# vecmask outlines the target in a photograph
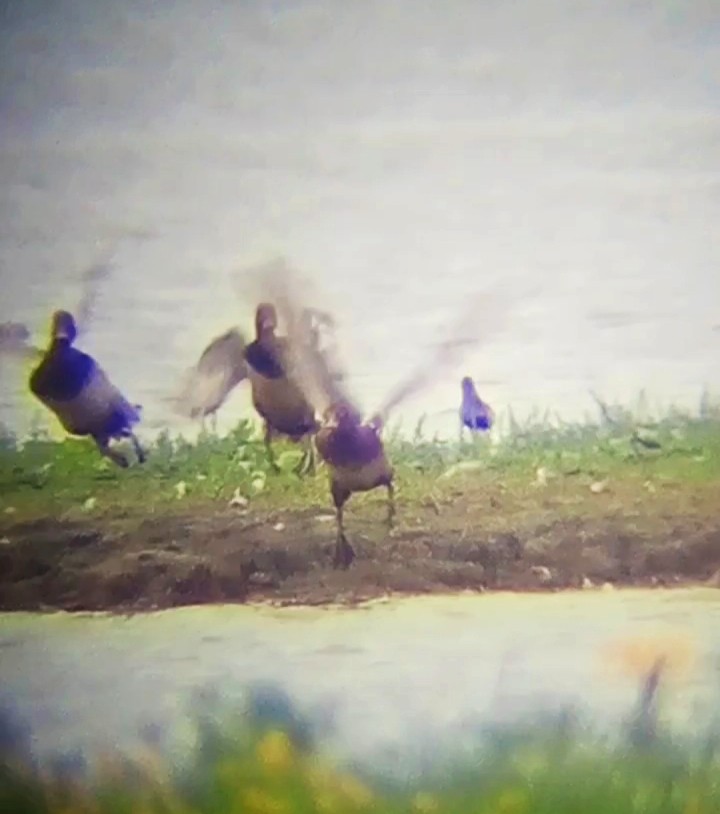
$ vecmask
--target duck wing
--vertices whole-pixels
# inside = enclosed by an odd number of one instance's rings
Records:
[[[79,334],[85,333],[89,328],[95,314],[100,288],[113,270],[111,259],[112,253],[108,252],[106,256],[94,263],[81,274],[81,295],[76,308],[73,312]]]
[[[248,376],[248,372],[244,354],[246,349],[245,337],[238,329],[232,328],[211,341],[203,351],[196,364],[187,371],[179,391],[172,399],[177,410],[183,415],[191,417],[212,412],[220,406],[234,388]]]

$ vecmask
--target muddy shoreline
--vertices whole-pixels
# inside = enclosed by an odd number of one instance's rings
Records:
[[[523,517],[496,529],[467,509],[443,517],[432,511],[388,533],[369,506],[356,521],[352,539],[358,558],[347,571],[333,569],[334,522],[327,510],[313,509],[240,515],[230,509],[120,520],[109,516],[69,520],[44,519],[4,524],[0,531],[0,611],[144,611],[209,603],[271,603],[281,605],[351,605],[393,594],[425,594],[470,591],[549,591],[622,587],[666,587],[703,584],[720,587],[720,517],[709,513],[648,514],[612,511],[589,517]]]

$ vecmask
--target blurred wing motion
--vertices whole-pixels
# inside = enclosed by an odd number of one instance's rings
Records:
[[[332,403],[343,402],[355,406],[344,383],[344,377],[335,354],[330,351],[319,352],[312,324],[312,309],[305,304],[312,289],[308,282],[302,279],[280,258],[246,272],[257,274],[260,278],[264,297],[275,303],[279,315],[286,325],[291,363],[288,375],[293,376],[309,401],[322,414]],[[373,415],[373,423],[381,426],[394,408],[429,385],[434,380],[456,366],[469,351],[490,340],[502,330],[512,309],[506,291],[488,290],[477,294],[455,319],[444,339],[434,344],[426,359],[393,389],[384,403]]]
[[[432,382],[457,366],[469,351],[490,340],[501,331],[507,321],[511,307],[505,292],[488,292],[477,294],[459,314],[450,329],[449,334],[445,339],[434,344],[432,349],[424,361],[392,390],[382,406],[375,413],[381,424],[386,421],[391,411],[402,402],[418,393]]]
[[[93,264],[81,276],[81,297],[73,314],[77,325],[78,333],[85,333],[88,329],[94,316],[100,287],[110,274],[113,267],[109,256]],[[107,252],[111,256],[112,252]]]
[[[81,276],[81,296],[76,308],[72,312],[79,333],[87,330],[93,316],[100,286],[110,274],[112,267],[110,260],[106,258],[95,263],[86,270]],[[32,359],[42,356],[45,351],[30,343],[31,333],[24,324],[10,321],[0,324],[0,354],[28,359]]]
[[[244,354],[246,343],[244,336],[238,330],[233,328],[211,341],[196,364],[186,373],[183,384],[178,394],[171,399],[179,413],[187,417],[196,418],[211,414],[219,408],[234,388],[248,376],[248,372]]]
[[[255,276],[256,298],[274,303],[279,319],[284,323],[284,332],[287,339],[285,364],[288,377],[293,379],[313,408],[322,415],[330,405],[340,401],[351,401],[344,382],[345,376],[335,348],[323,341],[328,329],[332,341],[336,324],[331,314],[308,304],[309,300],[319,300],[310,283],[289,267],[284,259],[280,258],[243,271],[244,276]]]

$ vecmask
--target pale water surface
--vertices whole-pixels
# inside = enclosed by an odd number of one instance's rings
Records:
[[[35,730],[35,747],[40,756],[79,747],[95,754],[102,745],[131,746],[143,724],[158,724],[182,732],[194,689],[213,686],[230,698],[255,681],[285,689],[302,711],[324,726],[323,744],[342,757],[389,768],[428,760],[442,748],[459,746],[488,724],[516,721],[573,707],[598,732],[614,730],[631,712],[643,676],[638,672],[623,672],[612,660],[613,645],[622,641],[664,640],[672,658],[679,645],[690,651],[691,659],[669,675],[662,698],[662,716],[674,726],[697,732],[717,719],[720,659],[720,590],[590,592],[529,596],[506,594],[398,599],[357,609],[276,609],[230,606],[191,608],[127,618],[77,615],[4,614],[0,619],[0,700],[12,699]]]
[[[522,414],[536,404],[575,418],[591,407],[587,389],[627,401],[645,386],[653,399],[694,407],[704,386],[715,387],[720,335],[720,231],[720,5],[714,0],[607,0],[603,3],[548,0],[421,2],[414,0],[271,0],[96,3],[91,0],[8,0],[0,5],[0,318],[22,320],[41,335],[52,307],[77,301],[80,272],[99,259],[112,261],[113,271],[84,342],[134,400],[144,403],[147,431],[174,421],[163,401],[207,340],[238,320],[246,324],[253,303],[237,297],[230,273],[240,265],[283,253],[320,285],[341,318],[354,385],[367,408],[377,403],[402,371],[422,359],[435,334],[478,287],[504,285],[519,309],[507,328],[470,356],[458,371],[439,371],[435,385],[399,412],[410,419],[429,409],[440,428],[450,424],[464,371],[476,377],[485,396],[499,409],[512,405]],[[0,373],[0,419],[22,431],[33,421],[19,365],[3,363]],[[248,406],[244,392],[220,416],[225,427]]]

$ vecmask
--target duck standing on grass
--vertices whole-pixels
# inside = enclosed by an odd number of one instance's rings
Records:
[[[202,353],[197,363],[188,372],[181,392],[171,400],[180,407],[183,414],[194,419],[199,418],[203,429],[206,417],[211,415],[212,429],[216,432],[217,412],[235,387],[249,376],[245,356],[246,341],[238,329],[232,328],[211,341]]]
[[[334,567],[349,567],[356,555],[345,535],[343,508],[352,494],[385,487],[388,499],[387,525],[393,527],[396,510],[395,503],[394,472],[383,445],[381,432],[391,409],[432,382],[439,371],[448,368],[463,350],[479,341],[473,334],[479,324],[477,303],[473,303],[472,310],[454,323],[454,336],[443,342],[437,343],[418,368],[397,385],[381,409],[366,421],[347,393],[337,363],[331,370],[328,358],[322,354],[308,352],[312,342],[300,302],[300,287],[291,270],[281,261],[266,269],[265,285],[288,327],[288,347],[292,354],[290,373],[308,400],[323,418],[315,438],[318,454],[328,467],[331,496],[335,507],[337,530],[334,560]],[[492,330],[491,320],[482,320],[483,332]],[[493,312],[497,318],[505,315],[502,306]]]
[[[57,310],[52,317],[50,342],[39,364],[30,375],[29,386],[34,396],[54,413],[66,431],[73,436],[92,436],[100,452],[121,467],[128,467],[128,459],[108,446],[112,438],[130,437],[139,462],[145,462],[145,455],[131,427],[140,421],[139,407],[130,404],[108,378],[104,371],[91,356],[73,347],[78,332],[75,321],[69,311]]]
[[[460,437],[462,441],[464,428],[468,428],[472,431],[487,431],[492,427],[494,420],[494,410],[479,397],[472,379],[467,376],[462,379],[461,385],[462,389],[462,401],[460,411]]]

